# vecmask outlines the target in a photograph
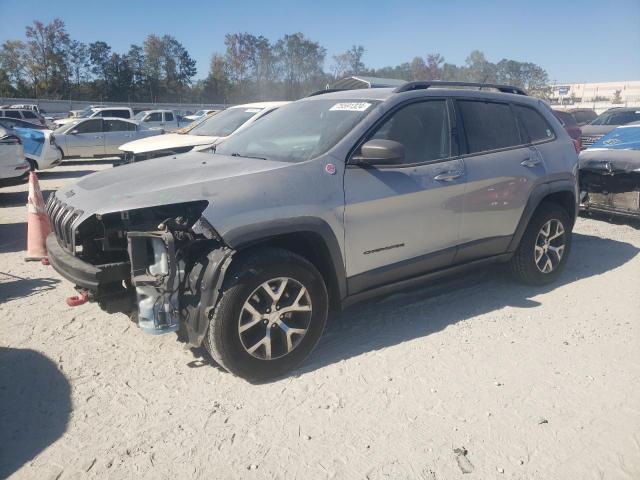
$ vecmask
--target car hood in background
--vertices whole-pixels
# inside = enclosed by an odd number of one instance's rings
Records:
[[[56,196],[66,203],[83,211],[83,218],[92,215],[139,208],[201,200],[215,202],[215,198],[226,193],[230,189],[236,190],[244,183],[242,179],[255,174],[292,165],[289,163],[195,152],[179,155],[180,158],[164,157],[148,161],[134,163],[98,172],[84,177],[77,182],[58,190]]]
[[[83,120],[81,118],[77,117],[71,117],[69,118],[57,119],[53,121],[53,123],[59,126],[65,125],[75,121]]]
[[[215,143],[220,137],[210,136],[203,136],[184,134],[177,134],[167,134],[141,139],[123,144],[118,148],[122,151],[138,154],[191,146],[207,145]]]
[[[581,127],[582,135],[585,136],[599,136],[604,135],[618,127],[615,125],[590,125],[588,124]]]

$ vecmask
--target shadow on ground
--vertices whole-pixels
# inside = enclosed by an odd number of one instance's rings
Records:
[[[591,212],[587,214],[581,213],[581,217],[592,220],[604,222],[616,225],[624,225],[629,226],[636,229],[640,229],[640,218],[634,218],[607,214],[596,212]]]
[[[27,214],[26,208],[28,195],[28,188],[25,184],[24,190],[20,191],[4,192],[0,192],[0,208],[7,207],[16,207],[25,206],[25,219]],[[55,190],[42,190],[43,198],[46,202],[49,194]]]
[[[433,284],[384,297],[357,305],[342,312],[331,314],[324,334],[314,352],[302,367],[291,373],[296,376],[308,373],[339,361],[429,335],[464,320],[510,306],[521,308],[536,308],[542,304],[531,298],[582,279],[603,274],[630,261],[639,253],[640,249],[628,243],[599,237],[574,233],[572,251],[566,268],[558,281],[545,287],[526,286],[515,281],[505,265],[497,265],[441,280]],[[198,366],[217,365],[203,348],[191,349],[198,361],[193,363]]]
[[[474,272],[426,287],[415,289],[355,306],[337,315],[328,325],[314,353],[297,373],[309,372],[341,360],[431,334],[463,320],[511,306],[521,308],[535,308],[541,305],[534,297],[585,278],[598,275],[621,266],[633,259],[640,249],[628,243],[593,236],[574,233],[572,252],[565,270],[557,282],[544,287],[532,287],[523,285],[515,281],[505,265],[498,265]]]
[[[72,407],[69,382],[52,361],[41,353],[27,349],[0,348],[0,417],[1,421],[0,436],[0,478],[6,478],[30,461],[64,434]]]
[[[119,159],[116,157],[109,159],[89,159],[91,158],[84,159],[64,160],[61,164],[65,166],[88,165],[88,166],[95,165],[111,165]]]
[[[38,172],[38,177],[40,180],[63,179],[69,179],[78,178],[95,172],[95,170],[84,169],[80,170],[50,170]]]
[[[17,223],[0,224],[0,253],[4,253],[26,251],[27,245],[27,226],[26,222],[21,222]],[[26,217],[26,207],[25,209],[25,219]]]
[[[16,299],[30,296],[39,293],[54,289],[56,285],[60,283],[60,280],[52,278],[27,278],[21,277],[0,271],[0,303]]]

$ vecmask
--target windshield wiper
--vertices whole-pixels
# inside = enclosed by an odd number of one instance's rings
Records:
[[[243,155],[237,152],[235,152],[230,154],[230,156],[234,157],[238,157],[256,159],[263,160],[267,160],[266,158],[257,156]]]

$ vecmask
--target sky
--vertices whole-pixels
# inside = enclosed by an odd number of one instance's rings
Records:
[[[505,58],[536,63],[547,71],[552,82],[565,83],[640,80],[640,0],[541,0],[481,1],[441,0],[433,1],[345,0],[201,1],[131,0],[83,1],[69,0],[0,0],[0,42],[10,39],[24,39],[24,27],[36,19],[46,22],[58,17],[64,21],[72,38],[88,43],[99,40],[105,41],[117,52],[126,52],[132,43],[141,44],[148,33],[170,34],[177,38],[197,61],[198,78],[206,77],[212,53],[224,51],[224,33],[246,32],[264,36],[274,42],[287,33],[301,32],[327,49],[327,69],[331,63],[331,57],[344,51],[354,44],[363,45],[366,51],[363,60],[366,66],[375,68],[402,63],[429,53],[441,53],[447,62],[461,65],[472,50],[481,50],[492,63]]]

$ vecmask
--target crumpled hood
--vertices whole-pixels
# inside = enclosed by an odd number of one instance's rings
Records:
[[[603,174],[624,173],[629,173],[636,172],[640,174],[640,150],[634,150],[596,149],[592,150],[588,149],[581,152],[579,156],[579,164],[581,170],[587,170]]]
[[[205,136],[171,133],[173,134],[165,134],[137,140],[123,144],[118,148],[122,151],[138,154],[184,147],[214,144],[220,138],[213,136]]]
[[[82,178],[76,183],[58,190],[56,196],[66,203],[84,212],[80,220],[97,213],[102,214],[111,212],[191,201],[206,200],[210,203],[230,189],[238,189],[245,185],[243,180],[254,174],[285,167],[289,163],[195,152],[190,152],[182,155],[164,157],[126,165],[94,173]]]

